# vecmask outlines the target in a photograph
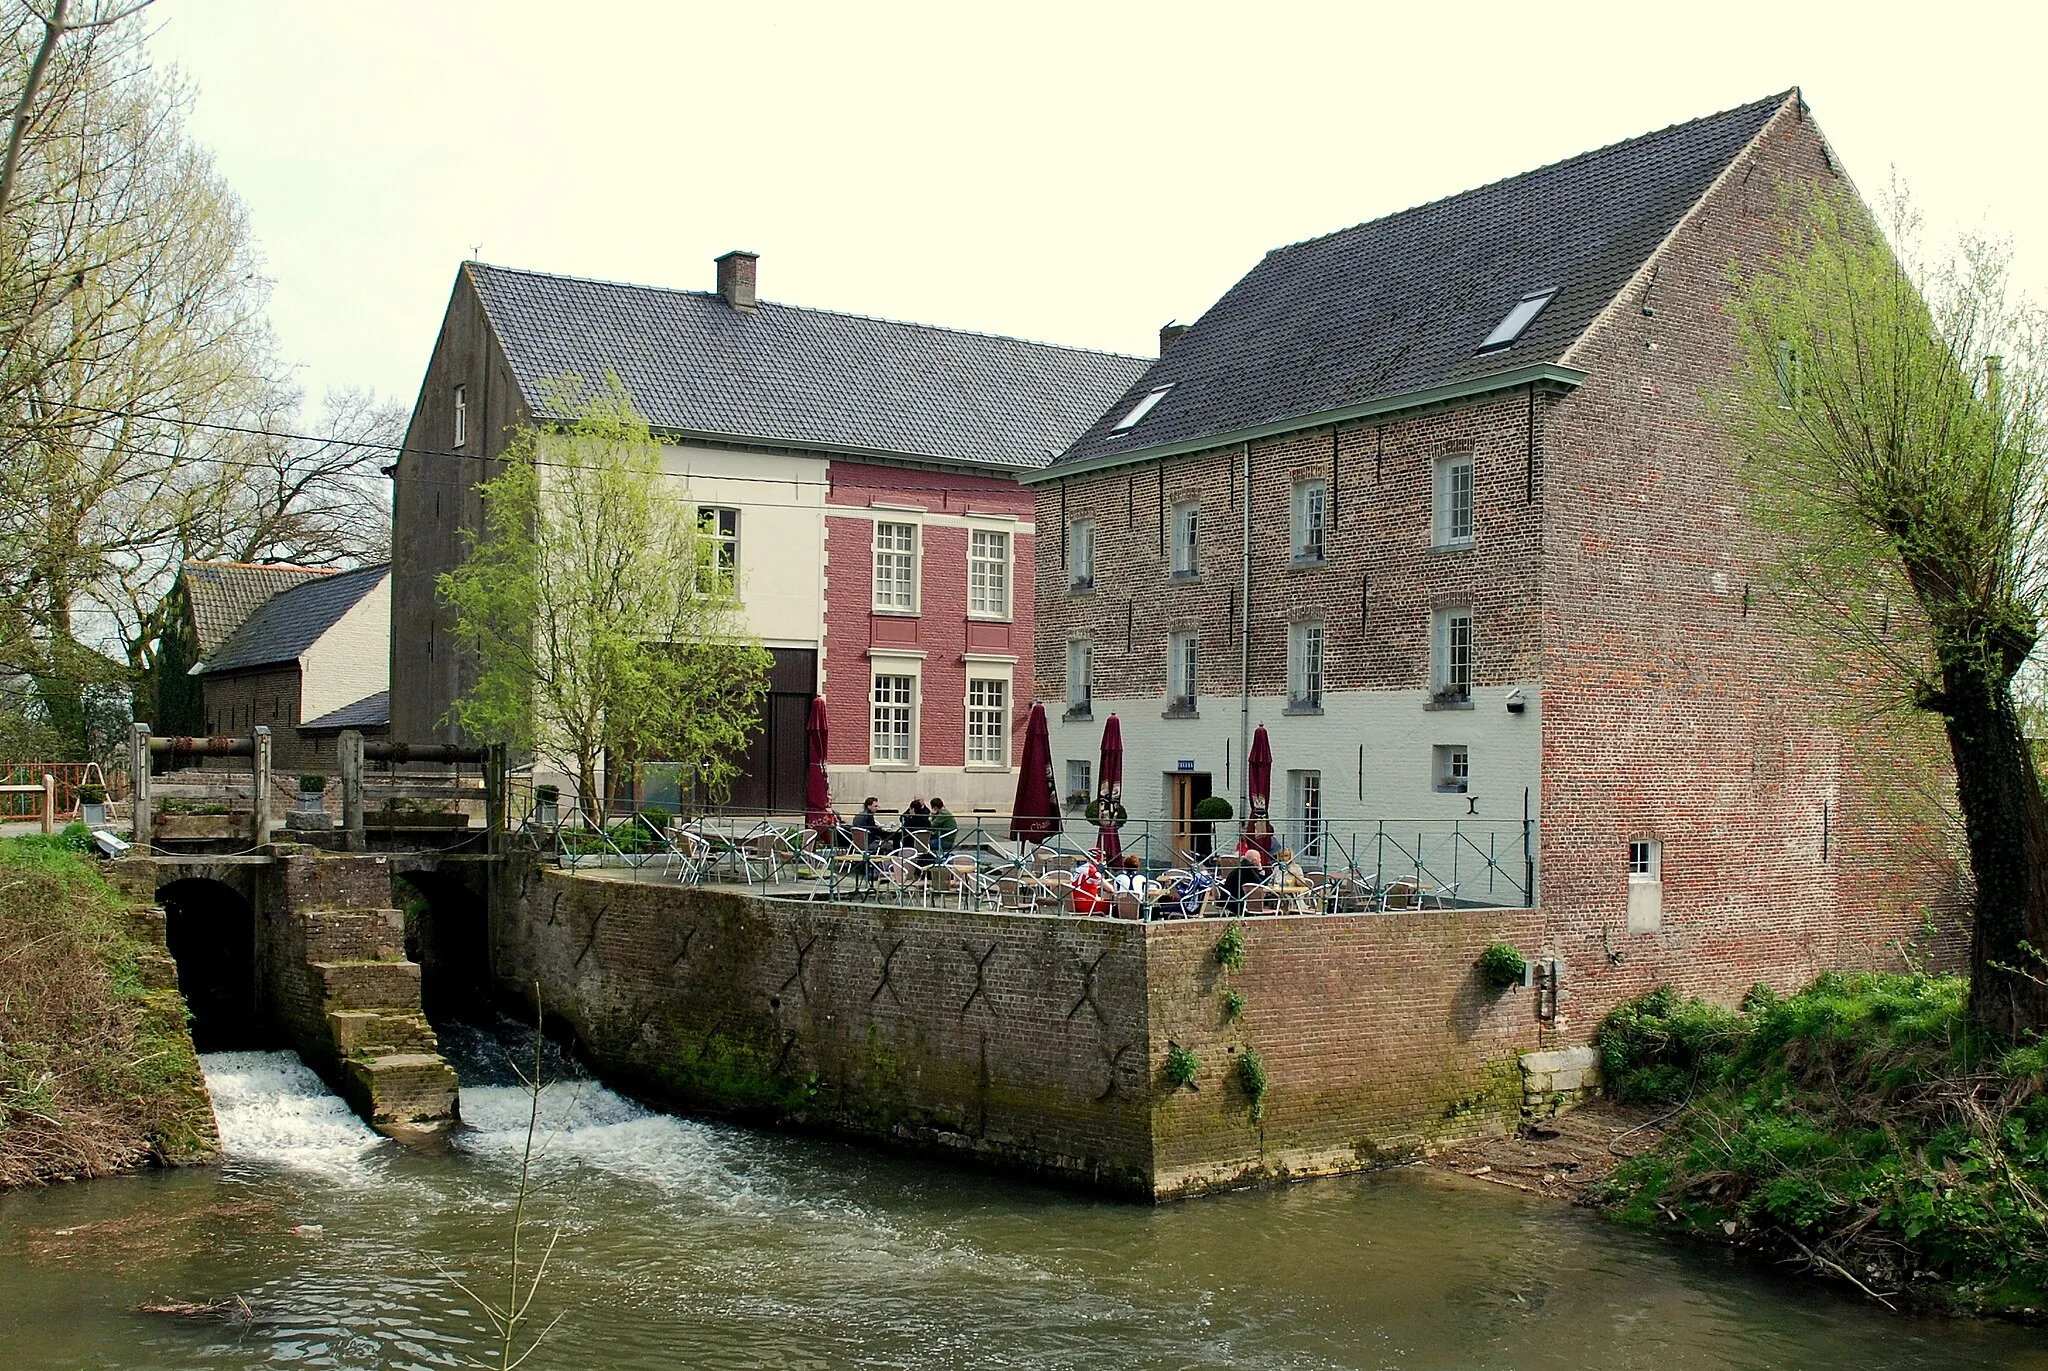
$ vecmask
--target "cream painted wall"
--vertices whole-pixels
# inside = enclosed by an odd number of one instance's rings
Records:
[[[691,499],[698,505],[731,507],[740,511],[739,549],[741,592],[750,630],[768,646],[818,648],[822,641],[825,600],[824,563],[827,462],[821,458],[718,450],[685,445],[664,445],[663,470],[687,480]]]
[[[388,573],[302,655],[301,720],[310,720],[389,688],[391,616],[390,577]]]

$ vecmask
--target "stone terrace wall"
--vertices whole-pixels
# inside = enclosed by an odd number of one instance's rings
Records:
[[[1154,1187],[1162,1197],[1233,1184],[1363,1169],[1514,1127],[1522,1101],[1517,1055],[1544,1043],[1529,989],[1494,991],[1482,986],[1473,964],[1490,941],[1508,941],[1534,960],[1540,943],[1541,916],[1531,911],[1476,910],[1249,919],[1242,922],[1243,968],[1226,970],[1214,955],[1225,925],[1217,921],[1151,924],[1146,963],[1157,1072],[1174,1043],[1194,1052],[1202,1063],[1193,1087],[1164,1092],[1154,1115]],[[1257,1051],[1270,1081],[1258,1120],[1236,1073],[1244,1050]],[[1241,1015],[1231,1018],[1224,998],[1233,990],[1244,999]]]
[[[606,1076],[664,1101],[967,1155],[1146,1199],[1377,1165],[1514,1125],[1522,1098],[1517,1053],[1553,1044],[1537,1021],[1529,990],[1486,991],[1472,966],[1487,942],[1502,938],[1534,958],[1541,946],[1540,915],[1500,910],[1246,920],[1244,967],[1229,972],[1214,960],[1225,921],[1156,923],[800,902],[527,868],[494,925],[494,970],[506,989],[540,983],[548,1011],[569,1023]],[[1272,1082],[1256,1123],[1235,1072],[1244,1047],[1259,1051]],[[1195,1052],[1203,1063],[1193,1088],[1171,1086],[1165,1066],[1175,1044]],[[1224,995],[1244,996],[1242,1017],[1227,1016]]]
[[[507,988],[540,982],[547,1010],[569,1021],[601,1070],[658,1098],[720,1111],[823,1127],[986,1158],[1139,1196],[1151,1193],[1144,927],[1121,922],[763,900],[741,894],[532,870],[494,929],[494,967]]]

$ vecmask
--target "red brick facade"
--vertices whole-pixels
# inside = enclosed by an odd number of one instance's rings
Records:
[[[833,460],[826,518],[825,695],[830,719],[835,803],[849,815],[865,794],[880,794],[892,808],[935,790],[961,812],[1014,792],[1014,764],[1021,749],[1022,717],[1033,696],[1034,559],[1033,496],[1007,474],[928,470]],[[872,677],[883,660],[918,678],[915,767],[870,770]],[[1006,767],[967,769],[967,691],[970,672],[1009,678],[1010,761]],[[874,606],[875,526],[878,521],[910,523],[917,529],[915,612],[879,613]],[[1009,613],[1004,619],[969,614],[969,537],[975,527],[1010,537]]]

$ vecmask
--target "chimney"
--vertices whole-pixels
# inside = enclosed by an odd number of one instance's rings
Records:
[[[717,274],[717,291],[731,308],[748,313],[757,312],[756,279],[756,265],[758,254],[743,250],[733,250],[715,259]]]
[[[1162,357],[1171,343],[1187,330],[1189,326],[1183,325],[1171,321],[1159,329],[1159,352]]]

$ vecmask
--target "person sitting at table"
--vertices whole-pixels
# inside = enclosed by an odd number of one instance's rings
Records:
[[[1311,885],[1304,871],[1297,861],[1292,848],[1283,848],[1276,857],[1273,874],[1267,884],[1284,893],[1299,893],[1310,889]]]
[[[1249,883],[1255,884],[1264,879],[1266,856],[1259,843],[1241,835],[1236,850],[1236,862],[1225,877],[1225,890],[1229,903],[1239,911],[1243,911],[1245,886]]]
[[[875,795],[864,798],[861,811],[856,815],[851,825],[851,830],[867,850],[874,851],[884,846],[886,841],[893,836],[892,832],[883,828],[879,822],[878,811],[879,799]]]
[[[947,808],[942,798],[934,796],[931,802],[930,811],[930,824],[931,840],[934,851],[943,858],[956,842],[959,825],[956,816]]]

